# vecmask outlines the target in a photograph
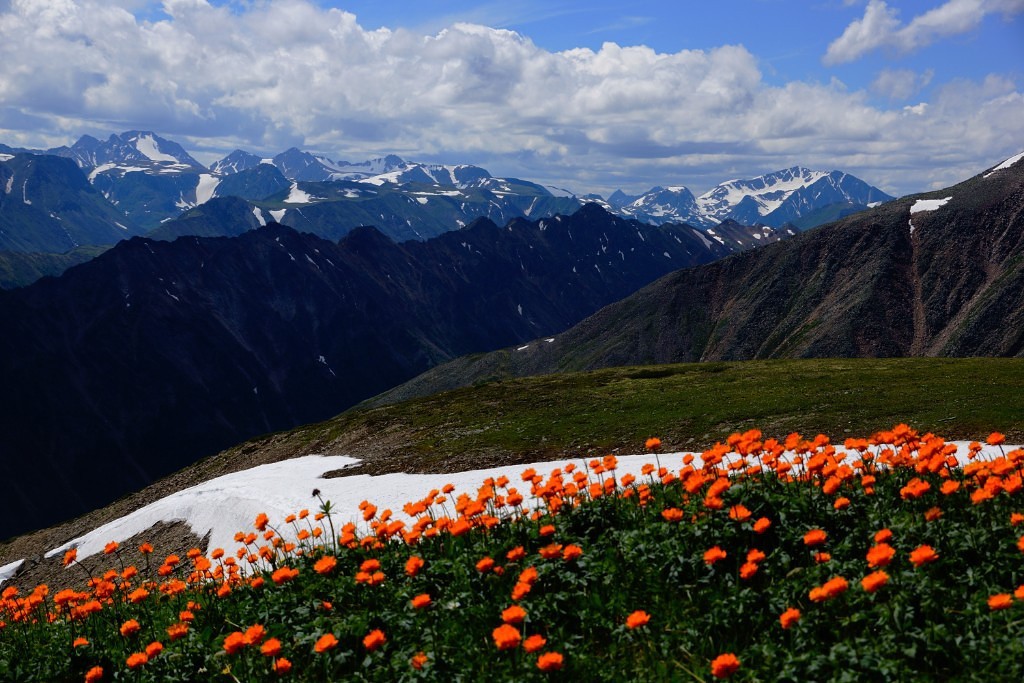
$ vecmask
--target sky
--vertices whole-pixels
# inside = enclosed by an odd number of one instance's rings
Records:
[[[417,162],[481,165],[496,176],[519,177],[584,193],[641,192],[655,185],[685,185],[698,194],[727,179],[750,177],[795,165],[850,172],[896,196],[935,189],[958,182],[1024,150],[1024,0],[718,0],[544,1],[400,0],[0,0],[0,143],[40,149],[72,143],[84,133],[100,137],[129,130],[150,130],[184,145],[200,162],[211,163],[237,148],[270,156],[293,146],[352,163],[392,153]]]

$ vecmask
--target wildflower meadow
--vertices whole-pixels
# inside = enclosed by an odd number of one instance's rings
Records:
[[[238,546],[157,558],[148,544],[131,548],[111,542],[102,555],[79,559],[73,549],[64,556],[70,587],[39,586],[24,594],[9,586],[0,597],[0,679],[19,681],[402,681],[435,680],[713,681],[1020,680],[1024,674],[1024,449],[1003,449],[1003,436],[995,432],[986,440],[1000,455],[984,455],[980,442],[971,445],[964,465],[955,458],[956,445],[901,425],[872,437],[833,444],[827,436],[766,438],[757,429],[733,436],[697,457],[660,454],[657,438],[647,442],[652,457],[641,476],[619,475],[615,457],[485,480],[473,497],[444,487],[404,506],[404,520],[366,500],[360,508],[363,523],[335,526],[336,511],[313,490],[310,508],[278,520],[261,515],[235,537]]]

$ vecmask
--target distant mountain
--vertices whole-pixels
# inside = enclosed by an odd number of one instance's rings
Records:
[[[46,153],[72,159],[79,167],[91,169],[95,174],[112,173],[122,174],[139,170],[170,174],[186,172],[206,172],[206,168],[187,153],[178,143],[167,140],[149,131],[129,131],[118,135],[113,133],[105,142],[90,136],[83,136],[71,147],[50,148]]]
[[[381,399],[399,400],[461,386],[486,378],[638,364],[787,357],[1024,356],[1024,153],[976,177],[945,190],[901,198],[788,240],[692,269],[676,271],[590,317],[547,342],[457,360],[434,369]]]
[[[860,210],[894,199],[891,196],[853,176],[839,171],[813,171],[799,166],[748,179],[726,181],[697,198],[685,186],[656,187],[639,196],[630,196],[616,190],[606,203],[621,215],[652,224],[683,222],[703,228],[712,227],[726,219],[746,225],[762,224],[777,228],[787,224],[804,229],[817,226],[837,217],[839,206]]]
[[[82,245],[109,245],[127,237],[142,234],[142,230],[132,220],[121,213],[91,186],[79,168],[71,161],[54,156],[20,153],[0,161],[0,251],[64,253]]]
[[[257,229],[239,223],[235,238],[183,237],[167,243],[134,237],[58,277],[0,295],[0,381],[7,399],[0,413],[0,447],[6,472],[0,483],[0,538],[85,511],[251,435],[322,419],[455,356],[492,349],[560,331],[666,272],[724,257],[740,247],[721,243],[686,225],[654,227],[616,217],[595,206],[585,206],[571,216],[513,220],[502,228],[485,219],[427,241],[397,244],[372,227],[353,230],[339,244],[272,223]],[[229,203],[243,200],[223,197],[194,210],[235,215]]]

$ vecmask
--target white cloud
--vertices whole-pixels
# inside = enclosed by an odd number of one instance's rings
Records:
[[[905,101],[916,94],[930,83],[934,75],[934,70],[928,70],[921,74],[909,69],[883,69],[870,86],[872,91],[891,100]]]
[[[0,140],[10,145],[41,146],[69,143],[82,133],[101,135],[137,128],[154,130],[210,157],[240,148],[273,153],[294,145],[355,161],[390,151],[418,160],[481,164],[494,172],[587,191],[607,192],[620,185],[633,190],[681,182],[699,190],[729,177],[801,164],[851,171],[891,192],[917,191],[938,178],[938,157],[956,173],[975,172],[1014,152],[1013,141],[1024,141],[1024,123],[1017,86],[998,75],[983,83],[955,83],[938,90],[916,113],[872,106],[865,91],[851,90],[839,82],[770,84],[763,80],[757,57],[741,45],[665,53],[607,43],[597,50],[582,48],[553,54],[514,32],[460,23],[427,37],[407,30],[365,30],[352,13],[323,9],[306,0],[284,0],[216,7],[201,0],[168,0],[141,19],[132,14],[144,3],[131,0],[15,0],[0,20]],[[876,80],[876,89],[905,104],[928,79],[894,72]],[[873,25],[899,24],[883,3],[870,3]]]
[[[964,33],[975,29],[987,15],[997,13],[1007,16],[1024,11],[1024,0],[951,0],[912,19],[909,24],[901,25],[897,10],[889,7],[885,0],[870,0],[862,18],[851,23],[838,38],[829,45],[822,61],[828,66],[854,61],[875,50],[884,49],[900,54],[914,51],[931,44],[941,38]]]

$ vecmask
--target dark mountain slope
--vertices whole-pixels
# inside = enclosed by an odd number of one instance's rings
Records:
[[[1024,356],[1024,162],[1011,167],[976,177],[946,190],[900,199],[788,240],[692,269],[675,272],[595,314],[549,343],[462,359],[443,365],[376,400],[384,403],[497,377],[636,364],[785,357]],[[949,201],[932,209],[911,213],[912,208],[949,197]]]
[[[180,238],[170,243],[134,238],[57,278],[0,295],[0,383],[6,388],[0,412],[0,456],[6,475],[0,483],[0,537],[56,521],[95,507],[246,437],[325,418],[458,355],[492,349],[561,330],[669,271],[728,255],[726,246],[701,238],[688,226],[651,227],[617,218],[592,205],[569,217],[514,221],[502,229],[485,220],[426,242],[394,243],[373,228],[358,228],[337,244],[275,224],[230,238]]]

